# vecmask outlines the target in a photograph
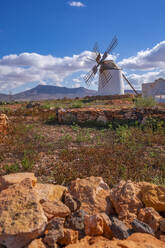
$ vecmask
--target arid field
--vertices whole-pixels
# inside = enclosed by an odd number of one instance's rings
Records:
[[[41,182],[54,183],[66,185],[72,180],[78,178],[83,178],[89,176],[101,176],[108,185],[112,186],[122,179],[126,180],[130,179],[134,181],[146,181],[161,185],[165,184],[165,126],[164,121],[158,118],[149,118],[140,122],[126,123],[115,120],[107,125],[98,125],[94,122],[89,125],[85,122],[83,125],[74,122],[69,124],[59,124],[56,120],[57,109],[74,109],[77,111],[83,108],[108,109],[112,110],[129,109],[143,109],[150,108],[165,109],[164,104],[157,104],[151,99],[145,100],[141,98],[136,98],[128,96],[123,99],[118,98],[110,100],[106,99],[82,98],[84,99],[65,99],[39,102],[30,104],[26,102],[0,105],[0,113],[4,113],[8,116],[9,120],[8,132],[6,136],[1,135],[0,154],[0,170],[1,175],[15,172],[23,172],[27,171],[34,172]]]

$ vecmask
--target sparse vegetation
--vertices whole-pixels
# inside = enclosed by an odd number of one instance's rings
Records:
[[[56,110],[51,110],[48,106],[48,102],[42,102],[40,106],[46,110],[43,112],[38,108],[26,109],[26,103],[18,104],[16,109],[7,105],[9,109],[10,125],[10,130],[5,139],[1,139],[0,152],[0,164],[1,174],[23,171],[34,171],[41,181],[52,183],[67,184],[73,179],[80,177],[80,178],[92,175],[97,176],[102,176],[110,186],[122,179],[126,180],[129,179],[136,181],[147,181],[159,184],[165,184],[165,126],[164,121],[151,118],[147,118],[141,123],[134,121],[121,122],[116,120],[106,126],[99,126],[89,123],[82,126],[75,123],[71,125],[58,125],[56,121]],[[70,107],[74,105],[74,100],[63,99],[54,101],[60,106]],[[89,104],[93,105],[95,100],[89,102],[88,99],[81,100],[75,100],[76,107],[80,102],[82,105]],[[105,99],[105,106],[108,103]],[[102,105],[104,103],[101,98]]]
[[[143,98],[144,97],[139,97],[135,99],[135,105],[137,108],[152,107],[156,106],[157,104],[157,103],[153,97],[149,97]]]

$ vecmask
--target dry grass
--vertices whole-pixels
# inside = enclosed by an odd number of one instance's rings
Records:
[[[24,105],[19,105],[15,108],[9,108],[8,111],[10,119],[10,130],[7,136],[1,140],[0,149],[0,168],[1,174],[24,171],[33,171],[39,178],[41,182],[57,183],[67,185],[72,179],[84,177],[92,175],[97,176],[102,176],[110,186],[122,179],[140,181],[144,180],[158,184],[165,184],[165,130],[164,125],[160,122],[157,123],[153,120],[149,120],[145,127],[136,127],[120,126],[114,130],[111,125],[107,128],[97,128],[81,127],[77,125],[68,126],[55,124],[51,125],[46,124],[45,121],[49,119],[49,124],[54,112],[49,110],[45,115],[36,109],[26,109]],[[47,104],[45,101],[42,105]]]

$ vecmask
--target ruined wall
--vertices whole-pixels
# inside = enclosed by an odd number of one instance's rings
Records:
[[[153,96],[153,97],[157,95],[157,96],[164,95],[165,95],[165,79],[159,78],[161,79],[155,80],[156,81],[152,83],[142,84],[142,93],[143,97],[146,97]]]
[[[165,120],[165,109],[154,108],[148,109],[150,108],[142,109],[138,109],[134,108],[130,109],[122,109],[118,110],[106,109],[84,108],[85,109],[71,109],[67,110],[63,109],[58,110],[58,122],[62,124],[77,123],[98,122],[98,124],[102,122],[102,123],[106,124],[110,122],[118,120],[129,121],[134,120],[141,121],[145,119],[146,118],[152,117],[153,118],[157,118]]]

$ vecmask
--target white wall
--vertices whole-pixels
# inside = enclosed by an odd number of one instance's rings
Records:
[[[116,70],[112,69],[113,70],[104,70],[103,73],[100,73],[99,76],[99,83],[98,94],[101,95],[113,95],[117,94],[122,95],[124,94],[124,83],[122,74],[120,70]],[[108,78],[108,74],[111,73],[112,77],[103,89],[101,86],[102,84],[103,83],[101,82],[105,80],[105,78],[103,74],[104,73]]]

